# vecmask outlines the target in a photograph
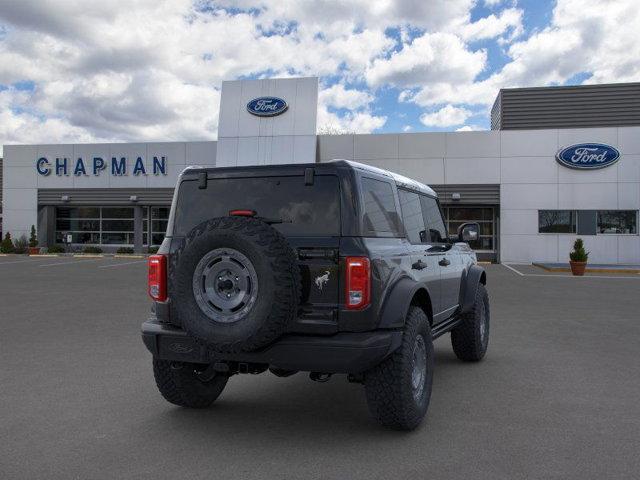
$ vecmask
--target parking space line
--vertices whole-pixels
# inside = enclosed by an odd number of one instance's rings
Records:
[[[24,263],[29,263],[34,262],[38,260],[44,260],[47,258],[32,258],[28,259],[15,261],[4,262],[0,262],[0,266],[3,265],[17,264]]]
[[[508,264],[502,263],[502,265],[520,276],[525,277],[544,277],[567,278],[581,278],[604,279],[625,279],[640,280],[640,276],[636,277],[630,276],[613,276],[593,275],[575,276],[571,275],[551,274],[526,274],[519,271]]]
[[[61,262],[39,265],[39,267],[47,267],[61,265],[69,265],[76,264],[93,262],[98,261],[103,259],[101,258],[95,258],[93,259],[76,261],[62,262]]]
[[[525,276],[525,275],[516,269],[505,263],[500,264],[502,265],[513,272],[514,272],[520,276]]]
[[[142,263],[146,263],[146,258],[145,260],[141,260],[129,262],[120,263],[108,265],[104,265],[97,267],[100,269],[107,268],[111,268],[128,265]]]

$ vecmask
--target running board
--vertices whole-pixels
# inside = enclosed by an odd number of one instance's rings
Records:
[[[460,323],[461,323],[461,319],[459,315],[456,315],[438,324],[432,328],[432,339],[436,340],[435,339],[448,332],[454,328]]]

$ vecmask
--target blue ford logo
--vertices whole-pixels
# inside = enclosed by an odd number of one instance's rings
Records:
[[[277,97],[260,97],[250,101],[247,105],[248,112],[257,116],[276,116],[282,114],[287,110],[288,106],[285,100]]]
[[[613,164],[618,161],[620,154],[617,149],[608,145],[596,143],[586,143],[569,146],[559,151],[556,156],[558,162],[567,167],[577,169],[598,169],[606,167]]]

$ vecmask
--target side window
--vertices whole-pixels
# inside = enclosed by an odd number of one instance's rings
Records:
[[[393,189],[390,183],[369,178],[362,177],[362,185],[364,200],[364,230],[377,233],[391,233],[395,234],[399,233],[399,217],[396,208]]]
[[[400,189],[398,190],[402,214],[402,218],[409,241],[413,244],[425,243],[426,235],[425,221],[422,212],[420,197],[418,194]]]
[[[420,196],[424,218],[428,230],[427,239],[428,242],[434,242],[441,243],[446,241],[447,237],[445,226],[438,204],[435,198],[422,195]]]

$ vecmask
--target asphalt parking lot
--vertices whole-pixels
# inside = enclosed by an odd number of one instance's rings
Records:
[[[283,380],[270,374],[233,377],[219,401],[209,410],[191,411],[171,406],[160,397],[153,382],[150,358],[139,337],[139,327],[149,311],[144,260],[107,258],[32,258],[9,256],[0,258],[0,479],[227,478],[283,479],[560,478],[638,478],[640,464],[640,276],[571,278],[565,275],[522,276],[500,265],[487,266],[492,310],[491,338],[488,355],[481,364],[463,364],[454,358],[447,335],[436,342],[436,370],[430,410],[422,427],[411,434],[385,431],[369,418],[362,389],[339,376],[324,384],[312,383],[303,373]]]

